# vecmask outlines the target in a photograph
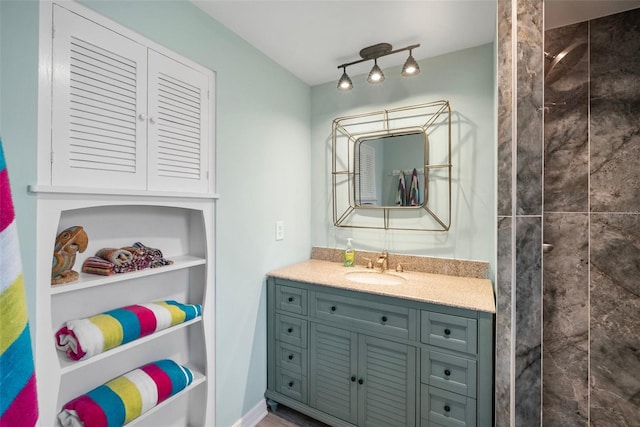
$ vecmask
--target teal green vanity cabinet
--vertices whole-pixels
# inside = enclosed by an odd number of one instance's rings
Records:
[[[453,307],[416,300],[401,298],[270,276],[267,281],[267,308],[268,382],[265,396],[273,410],[280,403],[333,426],[376,426],[387,427],[418,426],[487,427],[493,425],[493,313]]]

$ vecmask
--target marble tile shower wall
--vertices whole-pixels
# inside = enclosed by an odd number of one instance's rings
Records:
[[[543,116],[542,112],[543,92],[543,0],[498,0],[498,201],[497,285],[495,409],[495,426],[532,426],[541,424],[542,322],[542,242]]]
[[[559,80],[545,87],[544,164],[544,241],[554,245],[553,251],[544,254],[543,331],[543,380],[542,424],[546,426],[640,426],[640,9],[626,12],[545,32],[545,50],[554,55],[569,47],[587,43],[589,48],[577,64]]]
[[[640,9],[546,32],[545,50],[555,54],[576,43],[589,43],[589,52],[570,72],[545,89],[545,124],[538,109],[542,106],[542,0],[498,0],[498,222],[495,409],[495,426],[525,425],[564,426],[640,426]],[[542,258],[542,229],[546,240],[556,247]],[[541,167],[544,152],[544,174]]]

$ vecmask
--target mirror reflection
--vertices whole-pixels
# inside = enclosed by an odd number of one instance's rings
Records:
[[[379,137],[364,137],[357,140],[355,146],[355,199],[357,207],[420,207],[426,203],[426,195],[425,166],[428,162],[427,154],[428,150],[426,134],[421,131],[409,131],[401,134],[395,134]]]

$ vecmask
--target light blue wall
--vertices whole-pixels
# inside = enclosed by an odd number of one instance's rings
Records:
[[[384,69],[386,79],[381,85],[371,85],[366,82],[366,74],[352,77],[354,88],[346,93],[338,91],[334,82],[312,87],[312,125],[311,130],[312,152],[311,186],[313,195],[311,211],[312,245],[343,249],[348,237],[352,237],[356,248],[375,251],[388,250],[392,252],[451,258],[479,260],[495,264],[495,150],[494,56],[493,43],[420,61],[421,74],[411,78],[400,77],[400,67]],[[447,232],[422,232],[336,228],[332,224],[331,173],[331,125],[334,118],[384,109],[419,104],[439,100],[449,100],[452,108],[452,176],[453,180],[451,229]],[[336,69],[336,81],[340,74]]]
[[[36,182],[37,101],[38,51],[38,2],[0,0],[0,132],[8,168],[19,235],[26,292],[30,315],[32,335],[35,318],[35,256],[35,234],[36,204],[35,197],[27,193],[27,186]]]
[[[265,272],[308,258],[310,251],[310,88],[187,1],[145,1],[82,1],[84,5],[156,42],[216,71],[217,75],[217,171],[219,200],[216,204],[216,391],[216,426],[230,426],[262,400],[266,385],[266,313],[264,287]],[[26,195],[26,186],[36,181],[37,33],[38,1],[2,1],[2,110],[3,136],[8,144],[7,159],[12,173],[24,256],[34,252],[35,203],[32,196]],[[285,240],[275,242],[275,220],[284,220]],[[27,257],[25,271],[33,279],[33,261]],[[33,282],[31,280],[30,302],[33,306]]]

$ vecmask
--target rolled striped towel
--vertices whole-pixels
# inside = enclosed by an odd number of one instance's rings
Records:
[[[96,252],[95,256],[102,258],[118,266],[120,266],[126,263],[131,262],[133,258],[133,254],[129,251],[124,249],[110,248],[103,248]]]
[[[86,318],[67,321],[55,334],[57,349],[66,353],[71,360],[83,360],[110,349],[172,326],[191,320],[201,315],[201,306],[184,304],[169,300],[128,306],[109,311]]]
[[[58,416],[60,423],[63,427],[108,427],[121,426],[135,419],[168,398],[186,388],[193,380],[193,373],[187,368],[169,359],[164,359],[140,367],[110,381],[72,400],[64,405]]]
[[[38,408],[35,373],[28,318],[26,299],[15,214],[10,190],[8,174],[1,141],[0,142],[0,312],[0,426],[23,427],[30,427],[35,425],[38,418]]]

